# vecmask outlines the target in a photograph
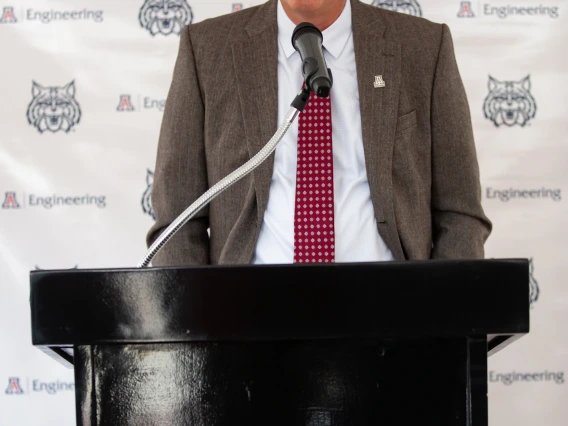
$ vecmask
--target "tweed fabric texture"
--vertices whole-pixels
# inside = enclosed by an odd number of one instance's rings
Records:
[[[491,224],[482,210],[479,173],[468,103],[455,58],[452,40],[448,26],[371,6],[351,0],[353,32],[366,167],[378,231],[396,259],[480,258],[484,256],[483,245],[491,230]],[[190,204],[208,188],[256,154],[277,129],[277,43],[276,0],[271,0],[262,5],[188,26],[184,29],[161,127],[152,198],[156,221],[146,237],[149,244]],[[251,261],[268,199],[273,166],[273,156],[251,174],[223,193],[180,230],[155,258],[153,265],[230,264],[247,264]],[[376,75],[382,75],[387,86],[378,89],[373,86]]]

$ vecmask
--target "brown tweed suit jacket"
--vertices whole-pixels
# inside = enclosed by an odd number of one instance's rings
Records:
[[[483,245],[491,230],[491,224],[484,214],[480,202],[481,193],[477,160],[467,99],[455,60],[451,36],[447,26],[377,8],[352,0],[353,33],[367,174],[379,233],[397,260],[441,258],[483,258]],[[263,5],[188,26],[183,31],[176,65],[162,123],[152,195],[156,221],[146,237],[149,244],[191,203],[211,186],[248,160],[269,140],[277,127],[277,37],[276,0],[271,0]],[[223,193],[180,230],[155,258],[153,266],[201,264],[247,264],[252,259],[268,199],[273,167],[273,156],[251,174]],[[385,88],[373,88],[374,75],[383,75]]]

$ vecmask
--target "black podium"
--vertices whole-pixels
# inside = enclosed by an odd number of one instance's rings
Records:
[[[487,357],[529,331],[529,269],[527,260],[473,260],[469,261],[429,261],[323,265],[243,266],[98,270],[35,271],[31,275],[32,343],[75,369],[77,421],[78,425],[305,426],[487,426]]]

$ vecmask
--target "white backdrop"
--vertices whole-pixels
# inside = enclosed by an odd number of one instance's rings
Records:
[[[73,374],[30,345],[29,270],[38,269],[112,267],[134,266],[145,250],[144,237],[153,220],[149,200],[161,116],[177,52],[180,26],[262,3],[258,0],[245,2],[176,0],[175,20],[160,21],[160,12],[141,0],[0,0],[1,101],[0,111],[0,426],[73,425],[74,421]],[[490,421],[492,425],[538,426],[565,426],[568,418],[566,371],[568,367],[568,292],[564,283],[568,268],[564,258],[568,236],[568,212],[563,195],[568,178],[565,172],[567,153],[568,62],[565,45],[568,40],[568,0],[468,0],[380,0],[373,3],[449,24],[453,34],[457,57],[470,101],[480,163],[486,212],[495,225],[487,246],[487,257],[532,257],[532,333],[489,360]],[[495,95],[499,88],[507,89],[509,96]]]

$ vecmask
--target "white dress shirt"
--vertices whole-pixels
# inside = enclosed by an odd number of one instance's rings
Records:
[[[323,32],[324,56],[328,66],[332,71],[334,81],[331,92],[335,214],[336,262],[353,262],[394,260],[392,254],[378,233],[376,219],[372,205],[363,149],[361,121],[354,48],[353,42],[351,6],[347,0],[343,11],[336,21]],[[269,198],[253,260],[254,264],[292,263],[294,250],[294,220],[298,125],[297,119],[276,149]],[[288,17],[279,0],[277,11],[278,35],[278,123],[282,122],[291,102],[303,84],[300,54],[293,49],[291,38],[295,25]]]

